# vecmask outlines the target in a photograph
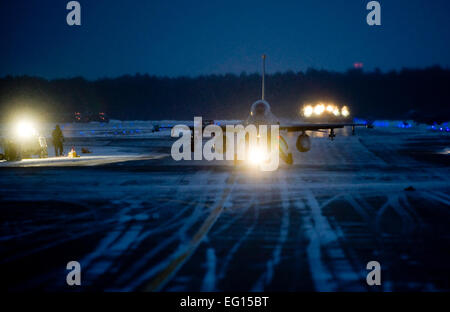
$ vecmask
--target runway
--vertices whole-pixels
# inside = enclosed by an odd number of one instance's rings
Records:
[[[449,134],[410,129],[360,129],[356,137],[340,132],[333,143],[324,136],[312,139],[312,151],[302,154],[294,151],[294,166],[283,165],[276,172],[262,172],[244,167],[235,167],[230,163],[200,161],[174,162],[169,155],[171,141],[163,136],[123,138],[74,138],[68,143],[78,147],[89,143],[95,153],[82,164],[46,164],[37,166],[0,164],[0,193],[1,205],[0,242],[2,287],[10,291],[31,290],[81,291],[363,291],[450,290],[450,161],[446,150],[450,145]],[[66,263],[73,260],[81,262],[82,285],[74,288],[66,285]],[[366,281],[368,261],[377,261],[381,264],[382,286],[368,286]],[[116,161],[98,162],[97,150]],[[295,137],[288,137],[291,146],[295,146]]]

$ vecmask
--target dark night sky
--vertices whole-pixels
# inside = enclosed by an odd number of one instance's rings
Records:
[[[366,70],[372,70],[377,67],[384,71],[406,67],[424,67],[437,64],[446,67],[450,66],[450,0],[380,0],[382,8],[382,26],[369,27],[366,23],[366,5],[370,0],[331,0],[259,1],[209,0],[205,1],[189,0],[136,1],[114,0],[79,0],[82,7],[82,25],[70,27],[66,23],[66,5],[69,0],[2,0],[0,4],[0,24],[2,43],[0,51],[0,76],[25,74],[42,76],[48,78],[83,76],[91,79],[139,73],[170,76],[226,73],[255,72],[259,70],[261,53],[268,54],[268,71],[305,70],[310,67],[341,71],[348,69],[355,61],[363,62]]]

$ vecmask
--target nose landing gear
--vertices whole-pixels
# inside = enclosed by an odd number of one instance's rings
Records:
[[[329,138],[333,141],[336,136],[336,135],[333,128],[330,129]]]

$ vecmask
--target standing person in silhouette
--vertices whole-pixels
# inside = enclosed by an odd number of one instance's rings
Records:
[[[64,137],[59,125],[56,125],[55,129],[52,131],[52,135],[55,152],[55,156],[63,156],[63,147]]]

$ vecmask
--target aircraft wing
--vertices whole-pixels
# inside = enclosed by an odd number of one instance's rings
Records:
[[[326,123],[328,124],[322,123],[301,123],[297,124],[279,125],[279,131],[296,132],[313,131],[328,130],[332,130],[340,128],[343,128],[347,126],[353,128],[362,126],[366,127],[366,124],[346,123]],[[225,131],[227,125],[232,125],[234,126],[240,124],[239,122],[230,124],[215,123],[219,126]],[[189,128],[193,131],[194,130],[194,126],[190,124]],[[209,124],[202,124],[202,130],[208,125]],[[167,127],[160,127],[163,128],[173,128],[169,126]]]
[[[365,124],[345,123],[334,123],[324,124],[312,123],[306,124],[308,123],[301,123],[303,124],[281,125],[279,126],[280,131],[296,132],[311,131],[316,131],[332,129],[343,128],[347,126],[351,126],[353,128],[359,126],[366,126]]]

